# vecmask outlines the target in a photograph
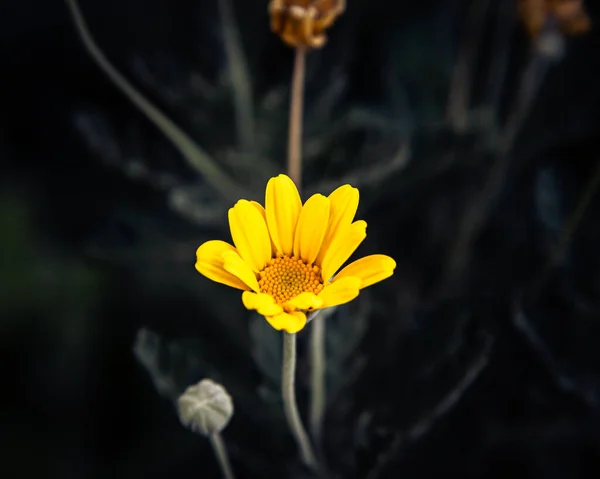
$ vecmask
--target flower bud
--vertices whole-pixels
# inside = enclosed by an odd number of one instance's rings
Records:
[[[234,412],[232,399],[227,392],[224,387],[209,379],[204,379],[197,384],[189,387],[186,390],[178,399],[178,411],[180,420],[184,426],[190,429],[194,432],[208,436],[218,433],[224,429],[232,417]]]

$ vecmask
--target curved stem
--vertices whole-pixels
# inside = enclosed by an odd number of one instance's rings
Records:
[[[317,470],[317,461],[309,438],[302,424],[298,410],[295,393],[296,346],[296,334],[290,334],[283,331],[283,352],[282,375],[282,394],[285,414],[288,424],[301,452],[302,462],[313,470]]]
[[[222,472],[225,479],[235,479],[228,456],[226,447],[222,439],[221,435],[217,432],[209,436],[211,444],[220,466]]]

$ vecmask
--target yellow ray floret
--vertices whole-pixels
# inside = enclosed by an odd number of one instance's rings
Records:
[[[266,189],[265,207],[256,202],[240,200],[230,209],[228,216],[232,239],[235,247],[223,241],[211,240],[201,245],[197,251],[196,269],[209,279],[244,291],[242,295],[243,306],[264,316],[273,328],[291,333],[297,332],[305,326],[307,313],[317,310],[346,303],[356,298],[361,290],[391,276],[397,264],[391,257],[379,254],[363,257],[339,270],[366,237],[366,222],[354,220],[359,201],[359,191],[349,185],[343,185],[326,197],[319,194],[312,195],[303,205],[295,184],[285,174],[269,179]]]

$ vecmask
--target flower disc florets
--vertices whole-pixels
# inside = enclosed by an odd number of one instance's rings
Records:
[[[267,265],[259,274],[260,278],[258,282],[260,288],[260,292],[270,294],[275,300],[276,304],[282,304],[304,292],[308,292],[317,295],[323,288],[323,282],[320,276],[320,267],[308,264],[301,259],[284,255],[281,257],[275,258],[270,260]]]

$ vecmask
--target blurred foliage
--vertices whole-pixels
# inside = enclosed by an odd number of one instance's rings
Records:
[[[29,207],[31,201],[22,195],[6,189],[0,198],[0,230],[2,234],[0,241],[0,287],[2,291],[2,302],[0,306],[1,326],[5,334],[23,328],[29,327],[32,316],[42,315],[47,321],[43,328],[45,332],[61,336],[66,331],[73,335],[70,344],[77,344],[86,333],[89,312],[98,298],[99,280],[95,273],[84,263],[77,259],[71,258],[46,243],[44,237],[36,227],[36,220]]]
[[[68,450],[72,434],[61,434],[54,444],[57,454],[41,446],[46,441],[53,441],[51,435],[36,433],[32,422],[40,421],[47,414],[52,415],[67,406],[75,415],[82,404],[81,381],[89,374],[98,338],[96,321],[102,286],[101,277],[89,264],[58,246],[39,226],[39,211],[32,211],[33,194],[26,194],[16,188],[4,187],[0,196],[0,348],[2,356],[3,378],[10,385],[4,389],[0,421],[3,425],[2,437],[11,453],[2,457],[2,471],[19,470],[26,474],[40,472],[38,467],[61,469],[59,465]],[[29,462],[32,447],[40,450],[36,454],[41,463]],[[80,460],[76,460],[70,464],[73,471],[77,471],[81,466]]]
[[[497,215],[508,184],[515,179],[522,135],[530,127],[528,122],[552,65],[563,58],[564,50],[543,48],[535,42],[523,53],[524,39],[516,46],[512,35],[515,14],[506,8],[507,2],[466,5],[458,14],[450,4],[415,15],[384,35],[387,46],[381,50],[383,78],[379,95],[364,102],[355,90],[363,79],[352,74],[352,62],[367,62],[361,49],[345,52],[327,66],[325,58],[342,51],[332,36],[331,46],[310,56],[308,73],[305,147],[306,191],[328,191],[347,181],[362,189],[361,207],[370,224],[370,249],[396,251],[400,266],[394,281],[361,299],[356,306],[340,308],[327,319],[328,384],[330,401],[325,438],[327,466],[347,477],[380,477],[408,443],[420,441],[460,400],[488,365],[498,335],[502,336],[507,321],[486,302],[501,307],[506,318],[519,317],[523,284],[510,281],[509,269],[475,287],[474,279],[502,266],[484,251],[499,251],[498,237],[480,247],[489,228],[505,228]],[[144,90],[182,123],[217,164],[252,188],[258,200],[265,182],[284,162],[288,89],[286,78],[261,76],[260,67],[244,58],[257,38],[250,36],[232,47],[230,33],[237,28],[235,20],[221,9],[216,14],[222,35],[216,38],[225,60],[215,74],[198,72],[194,64],[165,50],[133,50],[130,69]],[[224,339],[213,353],[203,339],[190,349],[185,339],[163,346],[154,333],[139,333],[150,342],[134,350],[160,390],[176,376],[179,392],[192,381],[207,376],[225,384],[235,398],[242,398],[251,415],[235,418],[247,431],[269,424],[270,448],[277,448],[285,438],[278,395],[281,338],[263,322],[234,307],[226,313],[214,287],[201,284],[212,292],[204,296],[222,327],[218,337],[250,320],[249,336],[237,338],[254,361],[254,381],[247,382],[238,363],[224,364],[221,351],[229,351]],[[120,141],[105,114],[87,109],[76,113],[76,126],[99,157],[129,175],[167,192],[172,210],[200,228],[193,236],[196,245],[210,237],[227,237],[224,212],[227,207],[204,181],[192,185],[174,154],[148,156],[147,134],[123,135]],[[562,189],[544,193],[538,189],[540,212],[531,212],[560,236],[565,220],[556,215],[567,208]],[[234,461],[251,448],[249,441],[230,437]],[[276,477],[282,465],[271,460],[260,465],[257,474]],[[300,399],[305,397],[308,364],[301,358],[299,368]],[[173,251],[157,237],[148,245],[149,251]],[[557,187],[543,169],[539,185],[545,191]],[[531,240],[508,235],[507,251]],[[360,15],[361,6],[349,7],[349,23]],[[120,153],[123,141],[132,145],[131,153]],[[550,254],[557,242],[550,240],[545,254]],[[205,365],[189,377],[193,364]],[[271,422],[258,411],[272,411]],[[409,233],[395,233],[402,223]],[[132,226],[139,229],[140,219],[134,216]],[[182,241],[191,237],[180,229]],[[443,104],[450,87],[450,103]],[[138,122],[133,131],[145,130]]]

